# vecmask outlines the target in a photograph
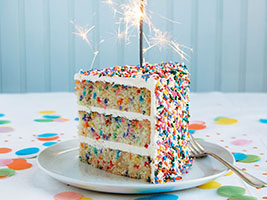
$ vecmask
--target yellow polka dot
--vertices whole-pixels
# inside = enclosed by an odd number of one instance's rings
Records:
[[[229,176],[233,174],[233,173],[234,172],[230,171],[223,176]]]
[[[92,199],[87,197],[83,197],[78,200],[94,200]]]
[[[45,111],[40,111],[39,114],[53,114],[57,112],[53,110],[43,110]]]
[[[213,181],[211,181],[207,183],[199,186],[197,186],[197,188],[204,189],[215,189],[220,187],[222,185],[220,183]]]
[[[225,125],[230,125],[235,124],[239,121],[238,120],[230,118],[218,118],[220,119],[216,120],[216,124]]]

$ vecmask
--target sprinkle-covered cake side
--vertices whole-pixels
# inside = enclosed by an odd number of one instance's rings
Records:
[[[192,161],[189,156],[187,145],[189,138],[188,128],[189,108],[189,73],[185,65],[180,64],[176,65],[163,66],[160,77],[156,78],[157,81],[155,90],[156,102],[156,118],[155,133],[158,137],[156,141],[158,147],[156,156],[154,162],[154,179],[155,183],[162,183],[181,179],[182,173],[187,173],[187,169],[192,165]]]

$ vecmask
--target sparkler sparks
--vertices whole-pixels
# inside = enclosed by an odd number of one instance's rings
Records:
[[[88,33],[92,31],[95,27],[94,25],[88,28],[84,27],[81,26],[76,24],[72,21],[69,22],[74,25],[75,29],[78,32],[74,32],[72,33],[78,37],[82,38],[88,45],[92,50],[94,48],[91,45],[91,43],[94,43],[88,39]],[[98,44],[94,45],[96,47],[94,47],[95,49],[93,55],[92,61],[90,67],[91,70],[93,66],[96,58],[99,52],[98,50],[100,43],[101,45],[104,41],[105,40],[101,40]]]
[[[140,9],[139,1],[135,0],[128,0],[128,3],[119,5],[115,4],[112,0],[107,0],[103,2],[110,5],[114,13],[115,14],[119,15],[117,36],[118,39],[124,38],[127,45],[130,43],[130,38],[135,36],[133,33],[139,28],[140,18],[142,17],[144,23],[148,26],[149,30],[149,36],[148,38],[144,32],[143,35],[147,46],[143,50],[144,54],[151,49],[157,46],[161,49],[164,47],[168,47],[180,56],[182,60],[188,60],[189,56],[185,51],[186,50],[192,51],[192,49],[184,45],[180,44],[173,40],[171,40],[171,35],[166,32],[161,31],[155,27],[151,20],[151,13],[146,7],[147,5],[145,0],[143,3],[143,10]],[[172,23],[179,24],[179,22],[169,19],[163,16],[159,15],[162,18]],[[124,30],[121,30],[122,25],[124,25]]]

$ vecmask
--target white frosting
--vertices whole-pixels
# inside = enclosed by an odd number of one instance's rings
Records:
[[[80,136],[79,137],[80,142],[85,143],[86,143],[89,145],[93,146],[98,149],[105,148],[105,149],[108,148],[116,150],[118,150],[135,154],[138,154],[142,156],[150,156],[153,154],[154,148],[151,146],[147,147],[149,148],[135,146],[133,145],[129,145],[127,144],[110,141],[102,140],[96,140],[88,137]]]
[[[113,83],[123,85],[132,86],[140,88],[146,88],[151,91],[155,91],[154,90],[155,81],[153,77],[149,78],[146,82],[143,78],[139,77],[134,78],[132,77],[117,77],[115,76],[111,77],[105,76],[99,77],[96,75],[84,75],[80,73],[76,73],[74,77],[75,80],[80,80],[78,81],[87,80],[94,82],[99,81]]]
[[[96,112],[102,114],[113,115],[111,116],[117,117],[117,116],[126,118],[130,120],[136,120],[134,119],[142,120],[146,120],[144,119],[151,120],[151,117],[146,115],[140,114],[141,113],[130,112],[122,111],[114,109],[107,109],[96,107],[87,107],[80,105],[78,105],[78,110],[81,111],[85,111],[89,113],[92,112]]]

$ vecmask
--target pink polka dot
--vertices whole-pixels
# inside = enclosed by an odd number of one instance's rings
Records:
[[[239,139],[231,142],[233,145],[242,146],[248,145],[252,143],[254,141],[250,140]]]
[[[0,166],[6,166],[14,162],[13,161],[12,159],[11,159],[0,159]]]
[[[54,199],[57,200],[77,200],[82,198],[83,196],[82,194],[74,192],[62,192],[57,194],[54,196]]]

